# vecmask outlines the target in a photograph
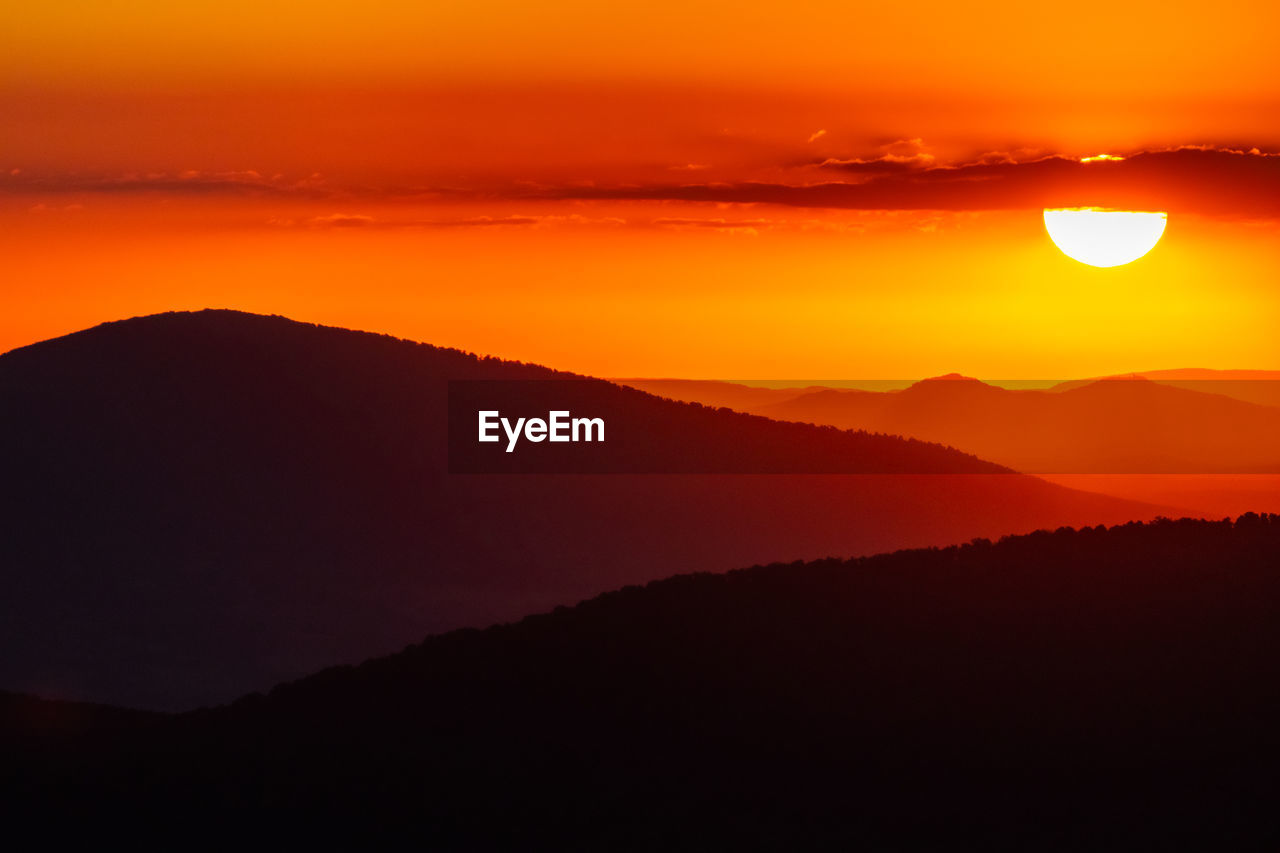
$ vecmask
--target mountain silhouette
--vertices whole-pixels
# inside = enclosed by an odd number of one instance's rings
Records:
[[[861,554],[1069,524],[1111,523],[1156,515],[1156,508],[1056,487],[938,445],[794,424],[669,401],[606,382],[376,335],[228,311],[165,314],[112,323],[0,355],[0,647],[0,689],[166,710],[215,703],[326,666],[390,652],[426,634],[502,621],[675,572],[726,570],[753,562]],[[577,399],[607,404],[654,429],[636,452],[640,463],[715,461],[718,470],[829,471],[810,474],[463,475],[450,473],[448,400],[453,380],[539,380],[575,379]]]
[[[1260,370],[1224,370],[1184,368],[1164,370],[1148,371],[1114,377],[1100,377],[1101,379],[1124,378],[1146,379],[1169,386],[1225,396],[1262,405],[1280,406],[1280,371]],[[1076,380],[1055,385],[1051,390],[1069,390],[1098,380]]]
[[[1185,369],[1064,382],[1042,391],[1010,391],[955,374],[924,381],[915,391],[874,392],[815,386],[769,389],[703,380],[624,380],[632,386],[675,399],[728,406],[780,418],[917,435],[964,447],[1061,485],[1120,498],[1174,507],[1177,514],[1219,519],[1254,510],[1280,511],[1280,482],[1272,439],[1280,397],[1280,371],[1218,371]],[[1189,395],[1154,388],[1152,384],[1197,393]],[[1080,393],[1056,401],[1051,397],[1067,391]],[[1265,405],[1267,409],[1237,405],[1235,401]],[[939,380],[959,381],[958,385],[939,385]]]
[[[687,402],[695,402],[714,407],[724,407],[747,412],[766,405],[788,401],[803,394],[827,389],[819,384],[801,387],[769,388],[715,380],[661,379],[638,379],[618,378],[613,380],[620,384],[637,388],[662,397]]]
[[[1046,532],[946,548],[674,577],[498,627],[449,633],[360,666],[331,669],[212,711],[131,721],[81,711],[80,724],[31,739],[32,700],[9,698],[7,801],[18,815],[60,811],[97,827],[100,816],[145,813],[234,834],[266,822],[300,835],[348,829],[411,832],[418,843],[438,849],[1262,849],[1275,844],[1280,700],[1280,516],[1250,515],[1232,522],[1174,521]]]
[[[1215,473],[1280,473],[1280,450],[1274,439],[1280,432],[1280,409],[1138,378],[1102,380],[1063,390],[1008,390],[973,379],[943,377],[919,382],[897,393],[825,389],[750,410],[776,418],[870,430],[946,443],[1022,471],[1037,473],[1149,473],[1172,474]]]
[[[776,381],[767,387],[717,380],[627,378],[614,381],[672,399],[732,408],[742,411],[754,411],[766,405],[790,401],[806,394],[829,390],[849,390],[850,386],[864,390],[891,391],[913,384],[905,381],[830,381],[784,384]],[[1184,368],[1138,372],[1056,382],[1045,389],[1052,392],[1071,390],[1105,380],[1126,379],[1146,379],[1159,384],[1217,395],[1266,406],[1280,406],[1280,371],[1262,370],[1224,370]],[[970,379],[961,374],[953,373],[935,379]]]

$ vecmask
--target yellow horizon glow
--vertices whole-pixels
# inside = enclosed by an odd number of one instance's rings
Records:
[[[1137,260],[1152,250],[1162,237],[1167,224],[1167,213],[1150,211],[1123,211],[1094,208],[1066,208],[1062,209],[1045,209],[1043,213],[1045,227],[1051,239],[1062,252],[1073,259],[1094,267],[1107,268],[1125,265]]]
[[[573,218],[559,204],[476,204],[463,209],[447,200],[408,209],[401,205],[335,207],[331,199],[109,197],[29,211],[30,200],[0,207],[0,255],[9,310],[0,315],[0,352],[111,320],[177,309],[231,308],[369,331],[600,376],[768,379],[935,376],[952,372],[1006,379],[1100,376],[1171,367],[1280,369],[1275,335],[1280,309],[1270,271],[1280,267],[1276,228],[1179,213],[1176,239],[1122,272],[1124,287],[1110,274],[1047,252],[1041,210],[922,214],[775,209],[725,210],[689,203],[601,202],[573,206]],[[358,228],[311,224],[336,212],[369,215],[373,223]],[[531,224],[465,226],[486,216]],[[734,216],[750,217],[751,228],[723,227]],[[691,224],[654,225],[658,217]]]

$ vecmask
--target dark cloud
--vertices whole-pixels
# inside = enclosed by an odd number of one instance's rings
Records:
[[[842,172],[871,176],[902,173],[927,169],[936,166],[936,158],[926,150],[923,140],[917,138],[894,141],[881,147],[882,155],[872,158],[828,158],[812,164],[820,168],[838,170]]]
[[[872,176],[903,173],[928,168],[930,163],[923,163],[916,159],[892,158],[883,157],[871,159],[845,159],[829,158],[812,164],[818,168],[836,170],[847,173]]]
[[[825,159],[808,163],[798,174],[831,174],[832,180],[813,183],[753,182],[658,183],[609,186],[586,184],[551,186],[508,185],[507,190],[340,186],[315,175],[298,180],[251,171],[151,173],[102,177],[40,175],[16,169],[0,174],[0,192],[37,194],[59,192],[108,193],[239,194],[374,202],[455,199],[501,202],[573,200],[652,200],[781,205],[800,208],[836,208],[860,210],[940,210],[961,211],[1091,206],[1175,211],[1247,218],[1280,218],[1280,154],[1209,147],[1190,147],[1133,154],[1124,158],[1087,162],[1055,155],[1030,160],[1022,153],[993,152],[972,163],[939,166],[918,140],[901,140],[882,147],[882,156],[865,159]],[[330,223],[323,217],[302,224],[335,227],[353,226],[459,228],[602,222],[574,216],[507,216],[376,223],[339,216]],[[722,223],[701,226],[685,223],[690,227],[733,227]]]
[[[639,200],[673,200],[728,203],[762,203],[801,207],[879,210],[980,210],[1087,206],[1196,212],[1206,214],[1272,218],[1280,216],[1280,155],[1249,151],[1189,147],[1172,150],[1139,153],[1122,159],[1087,162],[1056,156],[1023,162],[991,158],[978,163],[920,168],[887,158],[871,161],[824,161],[819,168],[835,171],[863,171],[871,174],[865,180],[796,185],[755,182],[576,188],[540,192],[541,198]]]

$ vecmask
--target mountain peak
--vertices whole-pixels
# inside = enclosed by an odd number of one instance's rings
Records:
[[[952,390],[978,388],[996,390],[1003,390],[978,379],[953,372],[943,375],[924,379],[912,384],[905,391],[916,391],[926,389],[941,389]]]

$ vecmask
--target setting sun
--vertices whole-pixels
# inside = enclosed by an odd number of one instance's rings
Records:
[[[1130,263],[1146,255],[1157,244],[1164,232],[1168,215],[1164,212],[1121,211],[1092,208],[1046,209],[1043,214],[1046,230],[1057,247],[1066,255],[1082,263],[1103,268],[1119,266]]]

